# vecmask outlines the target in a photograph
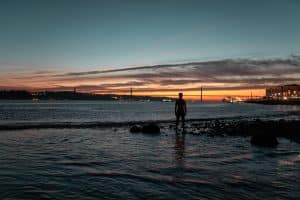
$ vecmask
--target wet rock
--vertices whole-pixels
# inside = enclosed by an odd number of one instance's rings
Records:
[[[142,127],[139,125],[135,125],[131,127],[130,130],[131,133],[137,133],[142,132]]]
[[[198,123],[192,123],[191,126],[196,127],[200,126],[199,125]]]
[[[147,124],[142,127],[142,133],[155,134],[159,134],[160,132],[160,128],[157,124],[151,123],[152,124]]]
[[[251,137],[251,144],[259,146],[262,146],[273,147],[278,145],[278,142],[276,136],[264,135],[255,135]]]
[[[172,128],[170,129],[177,127],[175,125],[171,124],[170,123],[169,128]]]
[[[262,123],[262,120],[260,119],[255,119],[253,120],[257,123]]]

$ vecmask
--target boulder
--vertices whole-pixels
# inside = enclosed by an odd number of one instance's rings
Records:
[[[131,133],[137,133],[142,132],[142,127],[139,125],[135,125],[131,127],[130,130]]]
[[[142,133],[158,134],[160,133],[160,128],[157,124],[151,123],[152,124],[147,124],[142,127]]]
[[[255,135],[251,137],[251,144],[259,146],[262,146],[273,147],[278,145],[278,142],[276,136],[264,135]]]

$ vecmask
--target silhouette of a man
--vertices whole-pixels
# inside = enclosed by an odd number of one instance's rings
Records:
[[[185,100],[183,98],[183,93],[179,93],[179,99],[176,100],[175,108],[176,122],[176,129],[179,123],[180,118],[181,118],[182,124],[182,128],[184,128],[185,118],[186,112],[187,114],[186,104]]]

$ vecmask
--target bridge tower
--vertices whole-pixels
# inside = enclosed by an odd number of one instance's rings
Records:
[[[203,100],[203,88],[201,86],[201,103]]]

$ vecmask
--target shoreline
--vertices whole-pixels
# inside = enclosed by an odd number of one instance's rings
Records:
[[[258,104],[267,105],[300,105],[300,100],[296,99],[298,100],[249,100],[243,101],[246,103]]]
[[[197,123],[191,124],[190,130],[189,134],[199,135],[206,134],[212,136],[262,136],[267,138],[272,137],[281,137],[289,139],[295,142],[300,143],[300,132],[299,134],[300,126],[300,120],[286,120],[282,119],[278,120],[264,120],[257,119],[253,120],[235,120],[231,121],[227,120],[222,121],[216,120],[210,122],[205,124]]]
[[[138,121],[134,121],[112,122],[100,122],[96,121],[84,122],[33,122],[13,122],[0,124],[0,131],[5,130],[16,130],[37,129],[49,129],[54,128],[59,129],[68,128],[72,129],[72,128],[76,129],[93,128],[102,128],[119,127],[123,127],[135,125],[142,125],[151,123],[162,124],[175,124],[175,119],[168,119],[164,120],[154,120]],[[187,123],[196,122],[210,121],[217,120],[233,120],[240,119],[237,117],[223,117],[219,118],[213,118],[191,119],[187,119],[186,121]]]
[[[123,127],[135,125],[143,125],[153,123],[160,125],[175,124],[175,119],[167,119],[163,120],[157,120],[135,121],[126,121],[116,122],[108,121],[104,122],[94,121],[86,121],[80,122],[76,121],[72,122],[64,121],[66,122],[45,122],[41,121],[31,122],[33,121],[25,122],[26,121],[16,122],[0,123],[0,131],[11,130],[15,130],[38,129],[73,129],[96,128],[104,128]],[[285,121],[289,122],[294,121],[300,121],[300,119],[289,119],[287,120],[279,117],[274,119],[262,118],[251,117],[239,116],[231,117],[207,118],[198,118],[186,119],[186,125],[192,124],[209,122],[213,123],[217,121],[222,123],[235,122],[240,122],[263,121]]]
[[[232,118],[220,118],[218,119],[190,119],[186,121],[185,131],[180,131],[185,134],[216,136],[253,136],[257,135],[269,137],[269,136],[278,137],[283,137],[294,141],[300,144],[300,120],[286,120],[282,119],[276,120],[244,119]],[[175,131],[175,120],[156,120],[158,121],[120,122],[98,122],[76,123],[77,122],[69,123],[32,123],[12,124],[0,125],[0,131],[12,131],[36,129],[90,129],[113,128],[124,128],[129,130],[132,126],[136,125],[157,124],[161,128],[161,132],[165,132]]]

